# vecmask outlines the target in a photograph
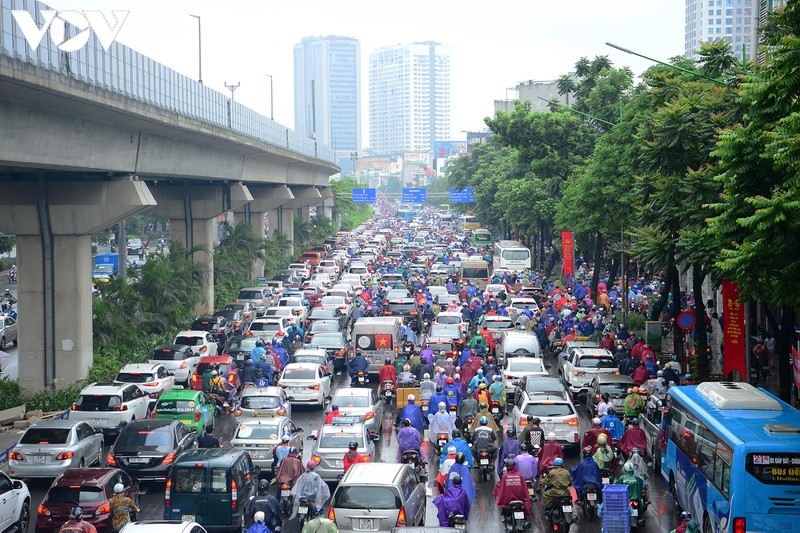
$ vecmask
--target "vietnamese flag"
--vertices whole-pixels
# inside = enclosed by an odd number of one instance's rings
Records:
[[[392,349],[392,336],[387,334],[375,334],[375,348],[379,350],[386,349]]]

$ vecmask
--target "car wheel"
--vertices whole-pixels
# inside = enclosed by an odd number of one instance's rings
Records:
[[[30,502],[26,499],[23,503],[20,513],[19,518],[16,523],[17,528],[18,532],[22,533],[26,533],[30,522]]]
[[[82,457],[79,463],[79,468],[84,468],[85,466],[85,461]]]
[[[4,351],[6,347],[6,340],[4,336],[1,338],[0,339],[0,350],[2,350]]]
[[[18,337],[13,341],[12,342],[12,343],[15,347],[18,346]]]

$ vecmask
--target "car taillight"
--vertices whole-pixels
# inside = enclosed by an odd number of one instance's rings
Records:
[[[113,456],[110,454],[108,454],[106,460],[107,467],[108,466],[116,466],[117,463]]]
[[[375,412],[373,411],[369,411],[371,412],[367,412],[365,416],[365,421],[373,419],[375,416]]]
[[[168,479],[166,483],[165,492],[165,503],[168,508],[170,506],[171,492],[171,487],[172,483],[171,479]]]
[[[96,509],[95,516],[100,516],[106,514],[110,514],[111,512],[110,504],[111,503],[107,502],[102,504]]]
[[[208,349],[207,346],[201,346],[199,350],[200,353],[205,353],[207,350]]]
[[[578,417],[572,417],[565,420],[565,423],[573,427],[578,427],[579,425],[579,421]]]
[[[156,417],[156,411],[154,408],[151,412],[150,417],[151,419],[155,419]]]
[[[574,370],[573,373],[575,376],[579,376],[587,374],[585,373],[587,372],[576,370]]]
[[[146,387],[156,387],[160,385],[160,383],[158,382],[150,382],[146,383],[141,384]]]
[[[113,411],[126,411],[128,410],[128,406],[126,404],[122,404],[124,405],[117,406],[113,408]]]
[[[308,386],[308,389],[313,390],[319,390],[319,384],[314,384],[316,385]]]
[[[59,461],[68,460],[74,457],[74,452],[68,451],[70,452],[62,452],[58,454],[55,458],[55,460]]]
[[[10,460],[11,459],[19,461],[25,461],[24,457],[20,453],[15,451],[11,451],[8,456]]]
[[[195,423],[200,421],[201,417],[201,412],[197,410],[195,410],[194,413],[194,421]]]
[[[232,510],[236,510],[237,505],[238,501],[238,493],[236,481],[232,479],[231,482],[231,506]]]
[[[733,533],[746,533],[746,521],[744,517],[736,517],[733,521]]]
[[[396,523],[396,527],[405,527],[406,525],[406,513],[404,507],[401,507],[399,511]]]
[[[328,513],[327,518],[331,521],[335,523],[336,519],[333,505],[330,505]]]
[[[37,510],[37,514],[40,516],[50,516],[50,510],[42,504],[40,504]]]
[[[235,377],[233,373],[230,373],[228,376],[228,381],[231,383],[233,383]]]
[[[281,408],[277,410],[277,414],[280,416],[285,416],[287,412],[285,408]]]
[[[319,455],[314,455],[313,457],[312,455],[312,459],[316,464],[320,464],[320,463],[322,459]]]
[[[197,374],[193,374],[192,377],[192,382],[195,383],[198,381],[198,376]]]
[[[170,452],[170,453],[166,455],[162,461],[161,465],[168,465],[173,463],[175,458],[175,457],[174,453]]]
[[[186,369],[187,365],[187,361],[185,360],[180,364],[179,369]]]
[[[520,426],[527,426],[527,416],[524,416],[520,418],[519,423]]]
[[[235,416],[241,416],[243,413],[242,409],[238,408],[234,411]]]
[[[75,411],[79,410],[79,406],[77,404],[73,403],[71,407],[71,410],[75,410]]]

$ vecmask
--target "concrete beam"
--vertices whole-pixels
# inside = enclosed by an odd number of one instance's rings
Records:
[[[294,199],[283,204],[283,207],[295,208],[299,208],[314,205],[318,205],[321,201],[322,196],[319,190],[315,187],[311,187],[307,186],[303,187],[298,186],[290,187],[294,197]]]
[[[295,198],[290,188],[284,185],[266,186],[252,185],[248,184],[248,188],[253,198],[253,201],[234,210],[234,212],[238,212],[245,213],[248,209],[252,212],[267,212],[287,202],[295,199]]]

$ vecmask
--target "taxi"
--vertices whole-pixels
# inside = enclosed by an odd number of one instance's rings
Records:
[[[185,389],[174,389],[165,392],[160,396],[152,410],[150,417],[156,419],[179,420],[191,429],[196,430],[201,436],[207,427],[213,427],[215,412],[215,405],[203,392]]]
[[[315,471],[325,482],[337,482],[344,473],[344,456],[349,450],[349,444],[354,441],[358,443],[357,452],[369,461],[376,461],[375,441],[380,440],[380,434],[370,435],[366,425],[358,422],[356,417],[335,417],[330,425],[323,425],[319,431],[307,437],[308,440],[315,440],[311,458],[317,465]]]
[[[276,386],[255,386],[248,384],[243,387],[240,399],[233,412],[236,423],[241,423],[244,419],[252,417],[258,418],[265,417],[285,416],[291,418],[291,405],[284,389]]]
[[[290,403],[315,404],[324,408],[325,403],[331,394],[331,376],[326,373],[322,365],[314,363],[289,363],[283,370],[277,385],[286,391]]]
[[[262,471],[270,471],[273,461],[273,449],[282,442],[282,437],[287,434],[290,438],[289,445],[297,447],[300,458],[302,455],[303,443],[302,436],[303,428],[296,426],[288,417],[282,416],[274,417],[253,417],[244,419],[238,424],[230,442],[232,447],[247,451],[255,465],[260,467]]]

